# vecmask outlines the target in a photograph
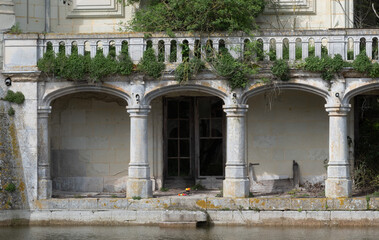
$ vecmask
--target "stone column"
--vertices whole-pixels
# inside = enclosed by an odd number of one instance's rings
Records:
[[[223,197],[231,197],[235,198],[240,197],[248,197],[249,193],[249,181],[247,175],[245,153],[245,131],[246,133],[245,124],[245,117],[248,107],[247,105],[239,105],[230,105],[224,106],[224,111],[226,112],[227,124],[227,130],[226,143],[227,149],[226,154],[226,158],[225,179],[223,183]]]
[[[38,199],[47,199],[51,198],[52,194],[52,184],[50,172],[50,152],[49,129],[48,125],[49,121],[49,115],[51,112],[51,107],[39,107],[38,110],[38,130],[37,128],[38,134],[37,136],[38,140]]]
[[[150,169],[148,159],[148,144],[147,133],[148,129],[147,122],[148,113],[150,112],[150,106],[143,106],[139,107],[127,107],[130,118],[131,125],[130,132],[130,156],[129,173],[127,185],[127,197],[132,198],[130,197],[138,196],[143,198],[147,198],[152,197],[152,183],[150,179]]]
[[[326,106],[326,110],[329,114],[329,160],[327,174],[327,179],[325,182],[325,191],[326,197],[332,198],[343,197],[350,197],[352,188],[350,176],[349,165],[348,143],[347,138],[347,115],[350,109],[350,106],[340,107]]]

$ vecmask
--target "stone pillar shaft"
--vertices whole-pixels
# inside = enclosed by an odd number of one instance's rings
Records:
[[[48,126],[49,116],[51,112],[51,106],[46,108],[39,108],[38,111],[38,199],[47,199],[51,198],[52,194],[52,184],[50,172],[50,150]]]
[[[334,198],[339,197],[347,197],[351,196],[351,183],[349,167],[348,142],[347,139],[347,115],[351,107],[328,107],[327,105],[326,109],[329,113],[329,160],[327,174],[327,179],[325,183],[325,191],[326,197]]]
[[[227,144],[226,158],[225,179],[223,183],[223,193],[224,197],[247,197],[249,194],[249,181],[247,175],[246,167],[245,150],[245,116],[247,111],[248,105],[230,105],[228,106],[224,106],[224,111],[226,112],[227,122],[227,131],[226,146]]]
[[[150,179],[150,170],[148,160],[148,147],[147,128],[148,130],[147,121],[147,117],[151,107],[127,107],[128,111],[130,115],[131,129],[130,127],[130,156],[129,173],[127,187],[127,197],[131,197],[138,196],[143,198],[147,198],[152,197],[152,183]]]

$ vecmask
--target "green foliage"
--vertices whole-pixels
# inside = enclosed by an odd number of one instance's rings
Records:
[[[165,187],[163,187],[159,190],[162,192],[167,192],[169,189]]]
[[[68,80],[78,81],[86,79],[93,81],[99,81],[109,75],[118,73],[122,75],[130,75],[133,70],[133,63],[128,53],[127,48],[122,48],[117,61],[116,56],[115,49],[111,48],[107,57],[104,56],[102,49],[99,49],[95,57],[91,59],[90,52],[85,52],[84,56],[79,54],[76,46],[73,46],[71,55],[68,58],[65,54],[64,48],[61,49],[57,55],[50,49],[48,49],[42,58],[38,61],[37,65],[40,71],[46,74],[64,78]]]
[[[141,71],[150,76],[155,78],[159,78],[160,77],[162,72],[165,68],[165,64],[161,62],[158,62],[158,61],[153,49],[152,48],[148,48],[144,53],[140,63],[139,62],[138,69]]]
[[[374,78],[378,78],[379,76],[379,63],[375,62],[376,63],[372,64],[372,66],[370,70],[370,74],[369,72],[370,77]]]
[[[41,59],[38,60],[37,65],[37,66],[40,71],[45,73],[49,75],[55,73],[55,54],[52,50],[48,50]]]
[[[226,78],[229,82],[229,84],[232,89],[239,88],[245,88],[247,84],[248,80],[248,75],[256,73],[256,69],[248,64],[240,60],[236,59],[229,53],[227,49],[220,49],[220,54],[213,54],[214,58],[211,58],[211,62],[209,62],[213,67],[217,74],[221,76]]]
[[[8,115],[10,116],[14,116],[15,115],[15,111],[13,107],[10,107],[8,110]]]
[[[16,191],[16,187],[15,184],[11,183],[8,183],[4,189],[6,191],[11,193]]]
[[[356,58],[353,63],[353,66],[354,70],[359,71],[357,72],[365,73],[369,74],[372,67],[372,65],[371,61],[367,56],[365,52],[361,52]]]
[[[275,77],[283,81],[287,81],[290,79],[289,76],[289,67],[287,61],[281,59],[275,61],[273,66],[271,69],[272,72]]]
[[[259,61],[263,61],[264,59],[263,42],[257,41],[249,41],[244,43],[244,50],[243,54],[244,58],[244,62]]]
[[[25,99],[25,98],[22,92],[17,91],[16,93],[11,90],[8,90],[7,94],[4,99],[5,101],[12,102],[17,104],[21,104],[24,103]]]
[[[175,77],[178,82],[181,83],[189,80],[194,76],[202,69],[205,67],[205,63],[199,59],[198,58],[194,58],[189,61],[186,61],[180,64],[175,70]]]
[[[335,76],[335,74],[339,73],[341,71],[345,64],[343,60],[341,55],[338,54],[333,58],[326,56],[322,58],[312,56],[305,59],[304,69],[308,71],[315,72],[320,72],[323,79],[327,81],[331,81]]]
[[[234,31],[243,31],[248,32],[255,27],[255,18],[264,11],[265,4],[264,0],[177,0],[154,0],[145,8],[140,8],[136,13],[130,24],[132,30],[141,32],[182,31],[198,31],[202,32],[225,31],[231,32]],[[137,2],[134,0],[128,0],[128,3],[132,3]]]
[[[59,77],[59,75],[64,78],[68,80],[78,81],[84,79],[86,73],[88,73],[89,67],[90,57],[88,56],[79,55],[78,53],[74,51],[69,57],[64,60],[66,62],[65,63],[61,65],[65,66],[61,69],[59,74],[57,73]]]
[[[135,200],[140,200],[143,199],[139,196],[133,196],[132,199]]]
[[[122,49],[122,50],[119,56],[118,55],[119,65],[119,73],[122,75],[129,75],[132,73],[134,64],[129,55],[127,49]]]
[[[22,30],[21,30],[19,22],[18,22],[10,28],[9,33],[16,34],[21,34],[22,32]]]
[[[118,64],[116,60],[113,56],[109,54],[106,58],[103,53],[102,49],[98,50],[96,55],[95,56],[91,61],[89,66],[91,79],[96,82],[99,81],[105,77],[109,75],[117,73],[118,69]]]

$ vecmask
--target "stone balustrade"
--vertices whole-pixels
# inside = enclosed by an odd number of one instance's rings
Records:
[[[55,53],[65,48],[65,54],[70,55],[74,45],[77,46],[79,55],[87,53],[94,57],[100,48],[106,57],[111,49],[115,49],[116,55],[120,53],[123,44],[127,44],[130,56],[135,63],[139,62],[147,48],[152,47],[157,55],[160,54],[160,60],[168,64],[173,63],[180,63],[186,57],[192,58],[196,56],[205,59],[210,47],[216,51],[223,47],[227,48],[234,57],[243,57],[246,43],[254,39],[258,41],[257,46],[265,53],[260,60],[286,59],[291,61],[302,60],[311,55],[320,56],[327,54],[332,56],[339,54],[346,60],[353,60],[364,48],[368,56],[374,60],[378,60],[378,46],[379,30],[345,29],[347,30],[305,31],[266,31],[256,32],[253,37],[240,33],[230,35],[224,34],[200,35],[185,33],[177,33],[175,37],[170,37],[164,34],[153,34],[148,36],[143,33],[86,34],[5,34],[4,39],[4,72],[28,72],[37,70],[36,66],[38,59],[42,57],[50,43]],[[188,51],[182,51],[183,46],[188,46]]]

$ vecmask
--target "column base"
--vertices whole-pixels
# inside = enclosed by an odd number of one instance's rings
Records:
[[[250,183],[248,179],[227,179],[223,181],[223,197],[240,198],[245,198],[249,196]]]
[[[39,180],[38,185],[38,199],[50,199],[52,196],[52,181],[50,180]]]
[[[127,183],[127,197],[129,198],[136,197],[147,198],[151,198],[152,196],[152,182],[151,180],[141,179],[129,179]]]
[[[325,180],[325,194],[327,198],[334,198],[347,197],[351,197],[352,191],[352,181],[347,179],[329,179]]]

